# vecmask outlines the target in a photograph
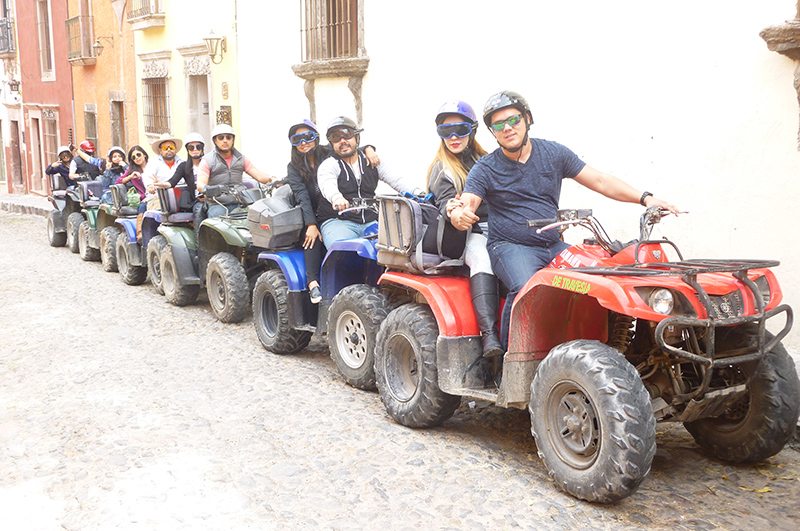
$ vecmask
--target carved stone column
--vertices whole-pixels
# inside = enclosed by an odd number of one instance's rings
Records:
[[[798,96],[798,104],[800,110],[800,0],[796,3],[796,15],[794,19],[786,21],[784,24],[771,26],[764,29],[759,34],[767,43],[769,50],[779,53],[788,57],[793,60],[798,62],[795,67],[793,84]],[[798,131],[798,150],[800,150],[800,128]]]

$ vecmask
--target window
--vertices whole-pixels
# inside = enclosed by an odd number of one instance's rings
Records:
[[[55,113],[48,109],[43,110],[43,128],[44,150],[44,159],[47,164],[57,160],[57,155],[58,141],[57,137],[58,131],[58,123],[55,117]]]
[[[98,141],[98,129],[97,108],[96,104],[90,103],[85,103],[84,115],[85,135],[85,139],[95,144],[96,152],[95,156],[99,156],[100,148]]]
[[[170,133],[171,131],[169,88],[168,78],[162,77],[155,77],[153,78],[147,78],[142,80],[142,90],[143,114],[145,125],[145,132],[155,134]]]
[[[49,0],[37,0],[37,27],[41,73],[43,81],[55,81],[55,75],[53,65],[54,63],[52,45],[52,33]]]
[[[124,147],[128,144],[125,139],[125,120],[124,101],[116,101],[112,100],[110,103],[111,138],[112,145]]]
[[[301,10],[303,23],[302,34],[303,62],[358,57],[360,45],[359,38],[359,7],[360,0],[301,0]]]

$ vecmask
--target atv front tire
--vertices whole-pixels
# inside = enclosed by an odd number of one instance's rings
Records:
[[[197,300],[200,290],[200,284],[181,284],[180,279],[180,273],[175,260],[173,250],[171,245],[165,243],[163,248],[160,253],[159,267],[161,278],[161,285],[166,299],[172,304],[176,306],[185,306],[193,303]],[[150,245],[148,248],[148,259],[150,256]],[[152,245],[155,238],[149,243]]]
[[[539,366],[531,385],[531,399],[529,405],[532,433],[535,439],[539,455],[558,487],[575,497],[592,502],[610,503],[632,494],[648,474],[656,449],[656,424],[649,396],[636,370],[617,350],[596,341],[576,340],[553,348]]]
[[[377,288],[361,284],[346,286],[335,296],[329,310],[327,336],[330,354],[347,383],[354,387],[369,390],[375,390],[374,350],[376,338],[380,325],[387,316],[389,309],[389,301]]]
[[[253,292],[253,320],[258,337],[265,349],[275,354],[292,354],[302,350],[310,343],[312,332],[292,329],[289,325],[287,296],[288,292],[288,285],[282,272],[278,270],[268,270],[258,277]]]
[[[100,260],[100,250],[89,246],[89,233],[92,229],[88,220],[83,220],[79,226],[78,241],[79,254],[82,260],[87,261],[96,261]]]
[[[67,232],[57,232],[55,226],[55,217],[61,214],[61,212],[57,210],[53,210],[48,213],[47,220],[47,233],[50,246],[55,247],[63,247],[67,241]]]
[[[148,277],[152,286],[159,294],[164,295],[165,291],[162,285],[161,254],[167,243],[166,238],[160,234],[151,239],[148,244],[146,256],[147,260]]]
[[[72,212],[67,219],[67,228],[66,232],[67,236],[67,245],[72,253],[79,253],[79,237],[80,225],[85,219],[84,215],[80,212]]]
[[[240,322],[244,319],[249,308],[249,283],[244,269],[241,263],[230,253],[222,252],[213,256],[208,264],[206,274],[206,281],[208,297],[211,307],[215,315],[221,322],[228,323]]]
[[[748,376],[755,372],[747,387],[745,395],[735,403],[721,416],[683,423],[700,447],[717,458],[728,461],[747,463],[761,461],[778,453],[794,435],[800,410],[800,385],[794,363],[779,341],[756,366],[741,367],[742,374]],[[729,340],[735,341],[727,347],[732,348],[743,346],[743,342],[755,340],[753,336],[757,331],[750,327],[739,331],[731,331]],[[774,337],[767,332],[767,341]]]
[[[375,358],[376,383],[386,410],[395,421],[405,426],[418,428],[438,426],[451,417],[460,404],[462,398],[443,392],[438,385],[438,372],[436,364],[436,346],[438,334],[438,326],[429,306],[414,303],[401,306],[391,311],[381,325],[376,339]]]
[[[110,226],[102,229],[100,233],[100,258],[105,272],[117,272],[118,270],[116,255],[116,240],[121,231],[115,226]]]
[[[147,274],[147,267],[132,265],[127,252],[128,246],[130,239],[126,231],[121,231],[116,240],[116,253],[118,270],[124,283],[131,285],[140,285],[146,280]]]

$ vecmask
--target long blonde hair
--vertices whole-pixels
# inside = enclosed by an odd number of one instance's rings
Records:
[[[437,153],[433,161],[429,167],[426,179],[426,189],[430,192],[431,177],[431,173],[437,163],[441,163],[443,167],[439,174],[435,175],[434,182],[440,178],[442,172],[447,172],[453,178],[456,189],[459,194],[463,191],[468,171],[463,165],[459,156],[452,153],[447,147],[444,140],[442,138]],[[469,140],[467,149],[470,149],[470,156],[476,161],[487,153],[472,135]]]

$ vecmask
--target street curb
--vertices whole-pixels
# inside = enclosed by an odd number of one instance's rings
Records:
[[[26,205],[10,202],[0,202],[0,210],[17,213],[36,215],[46,217],[51,209],[47,209],[30,205]]]

